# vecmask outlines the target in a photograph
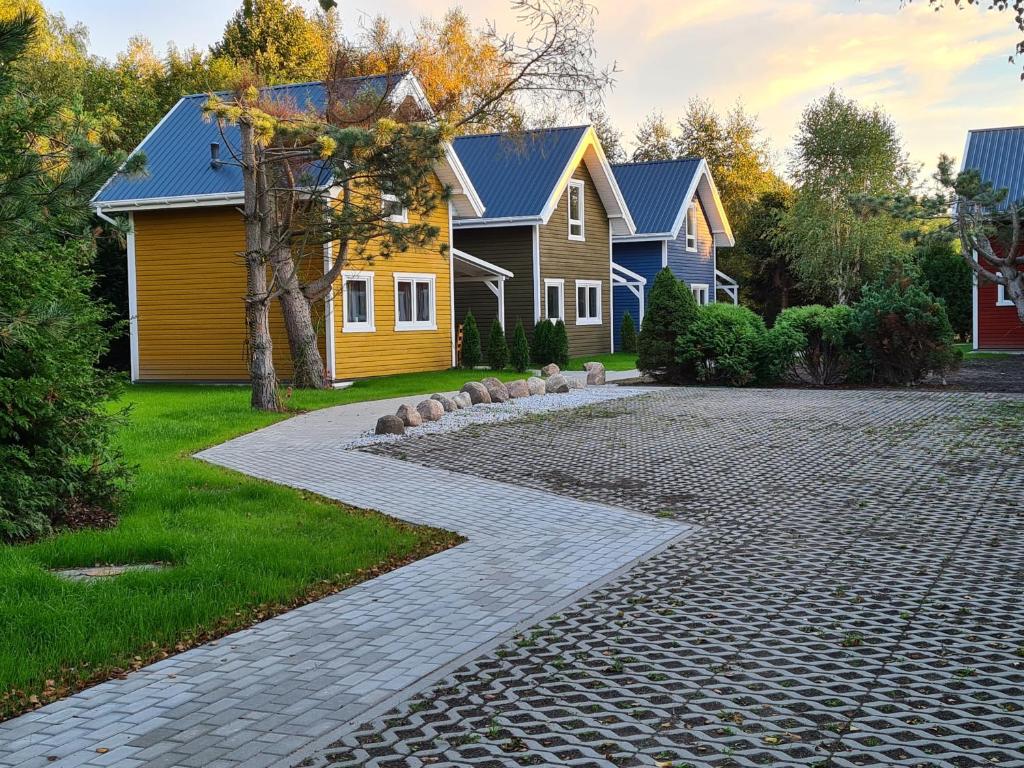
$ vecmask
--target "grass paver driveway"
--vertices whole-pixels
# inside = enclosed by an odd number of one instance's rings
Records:
[[[1024,401],[1011,395],[933,392],[679,389],[523,422],[409,440],[372,451],[584,499],[611,503],[701,526],[701,530],[518,638],[450,675],[427,694],[347,733],[309,764],[383,765],[820,766],[1024,766],[1024,431]]]

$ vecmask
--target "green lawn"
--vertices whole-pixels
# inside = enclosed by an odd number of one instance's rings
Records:
[[[608,371],[622,371],[636,369],[637,356],[633,353],[621,353],[613,353],[572,358],[567,369],[576,371],[583,370],[585,362],[602,362]]]
[[[1011,354],[999,352],[977,352],[973,350],[971,343],[962,343],[955,346],[962,351],[965,360],[980,359],[1007,359]]]
[[[123,669],[137,666],[349,585],[382,567],[389,567],[447,546],[457,540],[451,534],[403,525],[377,514],[350,510],[331,502],[190,459],[193,452],[287,417],[250,411],[245,387],[143,385],[131,387],[122,400],[133,407],[120,438],[126,456],[138,471],[124,498],[120,524],[112,530],[66,533],[33,544],[0,547],[0,720],[36,703],[55,698]],[[345,390],[294,393],[287,404],[298,411],[350,402],[457,389],[473,376],[460,370],[390,377],[358,383]],[[138,572],[88,583],[71,583],[46,572],[49,568],[158,561],[174,565],[162,572]]]

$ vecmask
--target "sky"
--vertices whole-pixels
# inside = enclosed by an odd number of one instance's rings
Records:
[[[896,120],[912,159],[930,173],[940,153],[961,156],[968,129],[1024,124],[1024,84],[1020,79],[1021,65],[1006,62],[1020,36],[1009,12],[984,10],[987,2],[961,10],[932,11],[925,0],[917,0],[902,8],[899,0],[597,0],[597,50],[602,63],[616,62],[620,72],[606,102],[608,113],[629,142],[638,123],[651,111],[660,111],[669,122],[679,119],[691,97],[707,98],[723,112],[738,100],[757,117],[774,150],[777,167],[784,169],[803,108],[834,85],[866,105],[879,105]],[[160,52],[172,41],[181,47],[214,43],[241,0],[46,0],[47,7],[89,27],[92,52],[112,59],[134,33],[146,35]],[[439,16],[456,2],[450,0],[340,0],[343,30],[352,32],[373,13],[385,13],[395,26],[408,28],[422,15]],[[460,0],[459,4],[474,22],[495,21],[502,30],[515,31],[515,21],[505,0]],[[315,0],[296,0],[311,9]]]

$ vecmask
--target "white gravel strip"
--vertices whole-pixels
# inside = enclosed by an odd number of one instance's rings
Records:
[[[445,413],[439,421],[427,422],[418,427],[407,427],[405,435],[375,435],[372,428],[343,447],[347,448],[358,448],[386,442],[394,442],[414,437],[458,431],[472,425],[495,423],[513,420],[531,414],[573,409],[598,403],[630,397],[650,392],[651,388],[639,387],[597,386],[571,390],[567,393],[537,395],[511,400],[504,403],[480,404],[469,408]],[[406,403],[413,409],[418,400]]]

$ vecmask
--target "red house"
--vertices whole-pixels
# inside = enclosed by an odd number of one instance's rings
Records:
[[[973,130],[968,133],[962,169],[977,169],[984,180],[992,183],[996,189],[1008,189],[1007,201],[1019,201],[1024,199],[1024,126]],[[973,347],[977,350],[993,350],[1024,351],[1024,325],[1019,320],[1014,305],[1005,295],[1004,288],[987,281],[976,281],[973,290]],[[998,254],[1002,249],[993,241],[993,247]]]

